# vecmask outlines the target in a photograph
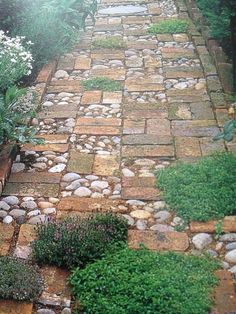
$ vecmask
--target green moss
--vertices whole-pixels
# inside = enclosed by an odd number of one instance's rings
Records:
[[[94,40],[92,44],[94,48],[99,48],[116,49],[121,49],[126,47],[126,46],[122,39],[121,39],[117,37],[109,37],[111,38],[102,39],[98,39]]]
[[[122,89],[122,85],[117,81],[104,77],[95,77],[81,82],[82,85],[85,90],[94,90],[111,91],[117,91]]]
[[[140,250],[132,250],[125,248],[114,255],[110,255],[95,263],[87,266],[84,270],[76,269],[70,278],[73,293],[80,305],[83,313],[98,314],[141,314],[145,313],[172,314],[208,314],[212,305],[212,295],[213,289],[217,282],[214,272],[219,266],[216,262],[208,258],[202,258],[194,256],[186,256],[174,253],[155,253],[144,249]]]
[[[202,158],[201,160],[193,164],[183,164],[181,163],[173,167],[170,167],[157,173],[157,185],[163,192],[164,198],[173,210],[181,217],[187,221],[193,220],[202,221],[207,221],[213,219],[220,219],[227,215],[231,215],[236,213],[236,158],[234,155],[227,153],[223,153],[214,156]]]
[[[179,19],[168,19],[166,20],[159,22],[161,23],[154,24],[149,27],[148,32],[152,34],[168,34],[185,33],[187,32],[189,25],[188,21]]]

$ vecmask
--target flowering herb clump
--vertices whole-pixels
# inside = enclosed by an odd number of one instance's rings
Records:
[[[41,293],[43,289],[43,283],[41,278],[36,268],[28,264],[24,261],[14,258],[5,256],[0,258],[0,299],[10,299],[22,301],[32,301],[36,299]]]
[[[84,267],[87,263],[92,262],[100,258],[105,254],[123,246],[127,238],[128,226],[123,217],[120,217],[111,213],[106,214],[98,214],[90,216],[85,219],[81,219],[77,217],[67,219],[60,221],[54,221],[47,223],[49,224],[39,226],[37,230],[38,237],[39,238],[32,243],[33,255],[36,261],[41,264],[50,264],[69,268],[78,267]]]
[[[31,44],[31,42],[26,42],[27,50],[23,45],[24,37],[17,36],[14,38],[9,37],[2,31],[0,31],[0,92],[4,91],[9,87],[13,85],[23,77],[31,74],[32,66],[33,59],[31,54],[28,50],[28,48]]]

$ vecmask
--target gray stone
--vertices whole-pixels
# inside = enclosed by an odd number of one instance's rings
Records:
[[[101,181],[97,180],[99,181],[93,181],[91,184],[91,188],[97,188],[102,190],[107,188],[109,185],[108,186],[108,182],[104,181]]]
[[[163,201],[156,201],[156,203],[155,201],[153,205],[155,210],[159,210],[165,208],[166,207],[166,203]]]
[[[75,190],[74,194],[79,197],[89,197],[92,193],[88,188],[84,187],[79,187],[79,188]]]
[[[56,209],[54,208],[46,208],[42,211],[45,212],[43,213],[47,215],[56,213]]]
[[[229,263],[228,263],[224,261],[221,262],[221,267],[224,269],[229,269],[230,267]]]
[[[28,246],[17,246],[14,252],[14,256],[15,256],[22,259],[28,259],[32,252],[32,250],[30,246],[30,245]]]
[[[232,267],[228,270],[232,273],[235,274],[236,274],[236,265]]]
[[[3,210],[0,210],[0,218],[5,218],[7,216],[7,212]]]
[[[122,172],[123,176],[128,177],[134,177],[135,175],[132,171],[127,168],[123,168],[125,169],[122,169]]]
[[[36,209],[36,210],[31,211],[27,213],[27,216],[30,217],[36,216],[41,214],[40,210]]]
[[[81,178],[82,177],[78,174],[74,173],[68,173],[64,175],[62,179],[62,181],[68,182],[72,182],[73,181]]]
[[[69,190],[74,190],[80,187],[81,186],[80,179],[73,181],[70,185],[65,188],[65,189],[71,191]]]
[[[225,256],[225,260],[229,263],[236,263],[236,248],[235,250],[229,251]]]
[[[17,218],[21,216],[23,216],[27,213],[26,212],[25,210],[18,209],[14,209],[9,212],[9,213],[12,217],[16,219]]]
[[[11,170],[12,173],[17,173],[25,170],[25,164],[23,163],[13,163]]]
[[[146,203],[142,201],[136,200],[129,200],[125,203],[132,206],[144,206]]]
[[[59,164],[57,164],[57,165],[53,167],[48,170],[50,173],[61,173],[66,167],[66,165],[61,163]]]
[[[143,6],[136,5],[121,5],[119,6],[115,6],[104,9],[99,10],[98,13],[98,14],[105,15],[116,15],[114,14],[123,15],[127,15],[131,14],[140,13],[147,11],[147,8]]]
[[[43,170],[47,169],[47,164],[43,162],[38,162],[36,163],[35,163],[32,165],[33,167],[38,169]]]
[[[159,223],[167,221],[169,218],[170,220],[171,214],[167,211],[161,211],[157,212],[154,216],[155,217],[157,222]]]
[[[14,219],[10,216],[8,215],[4,217],[3,222],[3,223],[8,224],[10,224],[13,220]]]
[[[213,257],[217,257],[218,255],[218,254],[215,250],[209,249],[208,248],[207,252],[209,255]]]
[[[133,226],[135,224],[135,220],[130,216],[126,214],[121,215],[127,220],[128,224],[128,225]]]
[[[37,209],[37,205],[36,202],[32,201],[27,201],[23,202],[19,205],[25,209],[32,210],[34,210],[36,207]]]
[[[37,215],[39,216],[31,217],[28,222],[28,223],[33,225],[42,224],[48,221],[48,217],[45,215]]]
[[[236,233],[228,233],[230,234],[225,234],[221,236],[220,235],[219,241],[226,242],[232,242],[236,241]]]
[[[236,242],[232,242],[232,243],[227,244],[225,247],[226,250],[228,251],[236,249]]]
[[[0,209],[3,210],[7,211],[11,208],[10,207],[6,202],[2,201],[0,201]]]
[[[71,314],[71,309],[69,308],[64,308],[61,313],[62,314]]]
[[[55,74],[55,76],[54,74],[55,78],[59,79],[62,78],[68,78],[69,76],[69,75],[66,71],[62,70],[58,70]]]
[[[37,314],[55,314],[55,312],[53,310],[49,309],[39,309],[41,310],[37,310]]]
[[[212,236],[206,233],[200,233],[196,235],[192,238],[192,241],[195,247],[199,250],[201,250],[208,246],[213,241]]]
[[[174,231],[174,228],[168,225],[162,224],[157,224],[153,225],[150,229],[151,230],[162,232],[165,232]]]
[[[5,197],[1,200],[7,203],[9,205],[18,205],[19,203],[19,199],[15,196],[9,196]]]
[[[139,230],[143,230],[147,229],[147,221],[143,220],[137,220],[136,225],[137,229]]]

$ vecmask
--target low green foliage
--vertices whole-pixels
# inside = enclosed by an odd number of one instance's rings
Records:
[[[211,295],[214,287],[218,282],[213,273],[218,267],[217,263],[209,258],[202,258],[194,256],[187,256],[174,253],[155,253],[144,249],[140,250],[132,250],[125,248],[114,255],[110,255],[88,266],[84,270],[76,269],[70,277],[70,282],[72,286],[72,291],[75,297],[79,302],[83,313],[98,314],[141,314],[145,313],[172,314],[208,314],[212,305]]]
[[[23,144],[28,142],[36,144],[37,143],[42,143],[42,140],[35,138],[36,132],[35,128],[27,125],[27,119],[29,119],[33,116],[33,112],[23,112],[19,106],[18,100],[26,94],[27,90],[25,89],[20,89],[14,86],[8,89],[5,95],[0,95],[0,145],[5,144],[11,142],[15,142],[19,144]]]
[[[10,299],[22,301],[32,301],[36,299],[41,293],[43,289],[43,283],[41,278],[35,266],[28,265],[27,263],[21,260],[15,258],[9,257],[0,257],[0,299]]]
[[[217,134],[213,139],[214,140],[224,140],[228,142],[231,142],[233,140],[236,133],[236,121],[235,119],[231,119],[224,123],[223,131]]]
[[[227,215],[231,215],[236,213],[236,157],[229,153],[223,153],[213,156],[204,158],[193,164],[187,164],[181,163],[175,166],[163,170],[157,173],[157,185],[163,192],[165,200],[176,213],[186,221],[192,220],[203,221],[207,221],[213,219],[220,219]]]
[[[82,85],[85,90],[94,90],[111,91],[117,91],[122,89],[122,88],[121,84],[117,81],[104,77],[95,77],[81,82]]]
[[[152,34],[162,34],[166,33],[167,34],[186,33],[188,29],[189,25],[188,21],[179,19],[169,19],[161,21],[158,24],[154,24],[149,27],[148,32]]]
[[[125,42],[124,44],[123,40],[118,37],[109,37],[111,38],[98,39],[94,40],[92,45],[93,45],[94,48],[100,48],[117,49],[121,49],[126,47]]]
[[[34,241],[32,246],[33,250],[33,255],[37,262],[41,264],[51,264],[59,266],[64,266],[69,268],[76,267],[81,267],[100,258],[107,252],[123,245],[127,238],[128,227],[127,223],[123,218],[110,213],[106,214],[98,214],[85,219],[71,218],[62,221],[50,222],[45,225],[39,226],[37,231],[38,239]]]

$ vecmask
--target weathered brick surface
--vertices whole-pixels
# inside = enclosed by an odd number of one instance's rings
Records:
[[[158,136],[155,134],[135,134],[131,135],[124,135],[123,138],[123,144],[128,145],[166,145],[174,143],[171,136]]]
[[[39,152],[48,151],[52,151],[60,153],[64,153],[68,151],[69,147],[69,145],[67,144],[47,144],[37,145],[29,144],[25,144],[22,148],[21,150],[24,151],[35,151]]]
[[[123,134],[137,134],[144,133],[145,125],[145,120],[143,119],[138,119],[132,120],[134,119],[124,119],[123,126]]]
[[[56,173],[40,172],[34,173],[36,172],[32,173],[28,172],[29,173],[12,173],[9,178],[8,181],[8,182],[17,183],[46,183],[51,184],[60,183],[61,175],[62,174]]]
[[[125,199],[133,199],[150,200],[157,200],[160,198],[160,194],[158,190],[154,187],[145,187],[141,186],[143,187],[132,187],[122,188],[122,198]]]
[[[203,73],[201,68],[199,67],[190,67],[182,66],[180,67],[166,67],[164,71],[167,79],[185,78],[189,77],[194,78],[201,78],[203,77]]]
[[[216,229],[217,221],[210,221],[206,222],[191,222],[190,225],[190,231],[193,233],[202,233],[200,232],[214,233]],[[222,224],[222,231],[225,232],[236,232],[236,216],[227,216],[223,219]]]
[[[148,249],[153,250],[166,250],[181,251],[185,251],[187,250],[189,246],[189,242],[188,237],[186,233],[176,232],[166,232],[160,233],[162,232],[149,231],[129,230],[129,235],[128,239],[129,247],[135,249],[139,249],[141,244],[145,245]]]
[[[22,246],[26,246],[30,244],[30,243],[36,239],[37,235],[35,226],[30,224],[24,224],[22,225],[21,225],[19,234],[17,242],[17,245]]]
[[[23,303],[15,301],[7,300],[0,300],[0,314],[32,314],[33,307],[33,303]]]
[[[168,145],[138,145],[134,146],[128,145],[122,147],[122,156],[125,157],[174,157],[174,149],[172,146]]]
[[[178,158],[193,157],[197,157],[201,156],[201,149],[200,145],[199,140],[198,138],[184,137],[177,137],[175,138],[176,156]]]
[[[83,94],[81,101],[81,104],[84,105],[95,104],[99,104],[101,100],[102,94],[102,92],[100,91],[85,91]]]
[[[9,183],[11,182],[7,183],[3,191],[3,195],[29,196],[38,197],[57,197],[59,193],[59,185],[57,184],[34,183]]]
[[[14,228],[12,225],[8,225],[3,223],[0,223],[0,256],[3,256],[8,254],[9,252],[12,240],[13,240]],[[0,309],[1,311],[1,307],[0,305]]]
[[[185,121],[175,120],[177,121],[172,121],[171,124],[172,133],[174,136],[193,137],[208,137],[206,136],[212,137],[219,133],[219,128],[218,128],[215,120],[203,120]]]
[[[94,160],[93,171],[94,174],[100,176],[109,176],[118,175],[119,173],[119,165],[120,167],[119,159],[117,156],[109,155],[96,155]]]
[[[95,155],[91,154],[80,153],[76,151],[71,151],[67,169],[68,169],[69,172],[75,172],[81,174],[91,174],[92,172],[93,166],[94,156]]]
[[[76,70],[89,70],[91,65],[91,59],[86,57],[78,57],[75,59],[75,63],[74,68]]]

